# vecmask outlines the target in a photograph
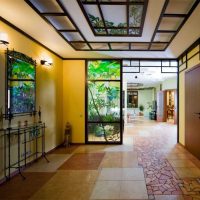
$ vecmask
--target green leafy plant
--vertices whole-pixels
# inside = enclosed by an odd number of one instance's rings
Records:
[[[144,110],[144,106],[143,105],[139,105],[139,109],[142,113]]]

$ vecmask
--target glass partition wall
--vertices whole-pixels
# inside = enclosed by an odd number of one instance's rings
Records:
[[[122,143],[122,95],[121,64],[121,60],[88,60],[86,63],[86,125],[86,143]]]

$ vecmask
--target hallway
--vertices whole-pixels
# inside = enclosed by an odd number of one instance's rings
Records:
[[[54,200],[61,199],[77,200],[98,199],[133,199],[178,200],[182,199],[193,200],[200,199],[200,162],[188,152],[180,145],[176,144],[176,126],[165,123],[159,123],[151,121],[139,121],[134,125],[129,123],[125,128],[124,141],[124,145],[75,145],[68,148],[59,148],[48,154],[49,164],[43,158],[25,170],[24,175],[27,180],[22,180],[20,176],[14,177],[11,181],[4,184],[0,189],[0,197],[4,200],[10,199],[17,200],[33,199],[38,200],[50,199]]]

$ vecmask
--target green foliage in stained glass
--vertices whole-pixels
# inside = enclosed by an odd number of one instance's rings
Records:
[[[99,122],[98,125],[89,125],[89,138],[92,134],[96,139],[94,140],[98,141],[98,137],[103,137],[103,141],[119,141],[119,135],[120,131],[119,127],[120,119],[120,60],[95,60],[89,61],[87,66],[88,72],[88,122]],[[109,124],[109,122],[116,123],[114,126]]]
[[[10,58],[9,63],[10,61],[9,66],[8,72],[9,74],[9,79],[35,79],[35,66],[31,64],[18,59],[12,58]]]
[[[88,66],[88,80],[94,79],[97,80],[105,79],[108,80],[119,80],[120,78],[120,61],[116,60],[98,60],[94,61],[89,61]]]
[[[11,81],[10,84],[9,89],[10,87],[10,109],[12,113],[20,113],[31,112],[34,110],[35,106],[35,83],[31,81]]]
[[[35,66],[36,64],[34,60],[26,55],[19,52],[13,51],[9,51],[8,49],[7,54],[7,65],[8,83],[7,87],[8,93],[8,110],[9,108],[11,113],[29,113],[34,111],[35,109],[35,72],[36,74]]]

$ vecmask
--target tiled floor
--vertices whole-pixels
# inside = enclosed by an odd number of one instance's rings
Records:
[[[125,127],[124,140],[124,145],[78,145],[67,148],[63,147],[55,150],[48,155],[49,163],[42,159],[32,165],[23,172],[26,179],[22,180],[20,176],[16,176],[8,182],[0,186],[0,199],[5,200],[24,200],[28,199],[33,200],[84,200],[119,199],[128,200],[132,199],[143,200],[147,199],[158,200],[196,200],[200,199],[200,162],[179,144],[176,144],[176,126],[171,124],[163,123],[158,123],[151,121],[141,121],[134,124],[132,122]]]

